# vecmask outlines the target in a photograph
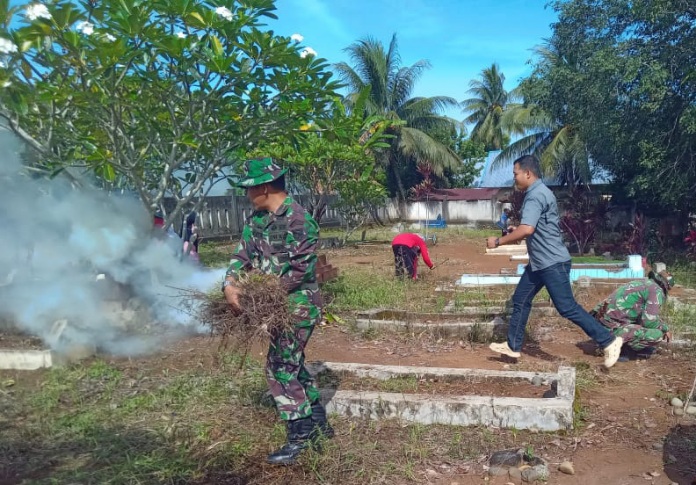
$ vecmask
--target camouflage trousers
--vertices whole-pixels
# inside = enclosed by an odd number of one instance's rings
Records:
[[[278,411],[282,420],[290,421],[311,416],[311,403],[317,401],[320,396],[313,377],[305,367],[305,357],[304,350],[313,331],[315,324],[318,320],[318,308],[312,307],[310,311],[311,315],[309,319],[297,323],[292,332],[285,332],[272,338],[267,355],[266,368],[266,376],[270,392],[274,399]]]
[[[646,328],[640,325],[628,324],[611,329],[611,331],[617,338],[621,338],[626,346],[636,351],[642,350],[648,347],[655,347],[663,340],[665,333],[658,329],[654,329]]]

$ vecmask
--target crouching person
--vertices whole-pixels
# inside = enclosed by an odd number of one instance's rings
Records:
[[[412,233],[400,233],[392,241],[392,247],[394,255],[395,265],[395,274],[397,278],[403,278],[406,276],[414,280],[417,280],[417,266],[419,254],[421,255],[425,264],[431,269],[434,265],[430,259],[426,243],[423,237],[418,234]]]
[[[623,341],[622,356],[621,361],[625,360],[634,352],[636,357],[648,357],[654,352],[658,344],[663,341],[669,342],[672,336],[667,325],[660,320],[660,311],[667,298],[669,291],[674,285],[674,279],[666,270],[656,274],[651,271],[647,278],[630,282],[618,288],[606,299],[595,307],[590,313],[606,328]]]
[[[326,412],[320,401],[320,395],[313,378],[306,368],[304,350],[315,326],[321,319],[321,301],[315,271],[317,257],[315,253],[319,231],[318,225],[306,211],[288,195],[285,189],[285,169],[281,169],[271,158],[246,161],[244,178],[238,184],[244,188],[256,211],[246,220],[241,240],[232,257],[223,286],[226,299],[232,306],[239,306],[239,288],[234,284],[242,272],[253,270],[278,276],[288,292],[290,311],[294,319],[294,331],[271,336],[266,365],[267,381],[281,419],[287,422],[287,442],[278,450],[268,456],[267,461],[272,464],[293,465],[301,452],[321,436],[331,438],[334,432],[327,420]]]

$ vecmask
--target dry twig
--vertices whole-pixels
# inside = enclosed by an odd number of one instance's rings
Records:
[[[278,276],[253,273],[243,274],[236,285],[240,290],[239,300],[240,308],[234,310],[221,293],[208,294],[192,290],[184,290],[190,299],[200,303],[189,307],[196,308],[193,312],[202,324],[210,328],[211,334],[221,338],[221,348],[227,348],[231,345],[243,355],[242,363],[253,344],[259,342],[264,343],[286,331],[291,331],[293,327],[288,304],[288,295]]]

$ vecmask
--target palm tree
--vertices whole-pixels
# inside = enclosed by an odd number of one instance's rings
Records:
[[[555,178],[562,185],[575,186],[589,183],[592,178],[591,158],[586,145],[574,126],[553,117],[542,108],[533,102],[511,105],[503,114],[500,121],[502,128],[508,132],[523,136],[509,145],[497,156],[492,165],[492,169],[510,163],[521,156],[531,154],[539,159],[543,176]],[[536,53],[542,58],[538,68],[546,72],[551,68],[565,62],[551,45],[535,48]],[[522,90],[520,86],[511,93],[517,98],[523,98]]]
[[[395,33],[386,51],[381,42],[369,36],[360,40],[346,48],[353,66],[343,62],[335,65],[336,70],[351,91],[347,98],[348,104],[369,86],[370,95],[364,109],[364,116],[378,116],[392,122],[388,132],[392,137],[389,149],[383,152],[380,157],[388,173],[393,176],[402,200],[406,200],[407,192],[403,179],[407,167],[420,163],[429,163],[435,175],[441,176],[445,168],[453,168],[462,163],[456,153],[431,137],[428,131],[446,127],[456,126],[457,122],[441,114],[443,109],[458,104],[453,98],[441,96],[429,97],[411,97],[415,85],[424,71],[430,67],[427,61],[421,60],[408,67],[402,67]]]
[[[501,73],[498,65],[494,63],[490,68],[484,69],[481,73],[481,79],[471,80],[468,92],[473,96],[461,102],[461,106],[465,112],[469,114],[463,122],[474,125],[471,135],[472,140],[484,143],[487,151],[502,149],[509,141],[509,134],[501,123],[504,111],[517,99],[516,92],[507,92],[503,87],[505,76]]]

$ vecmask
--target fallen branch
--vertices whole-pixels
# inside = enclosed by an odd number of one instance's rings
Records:
[[[256,343],[267,343],[269,339],[293,329],[292,316],[289,310],[288,295],[278,276],[252,273],[242,275],[236,285],[240,289],[239,300],[239,308],[233,308],[225,299],[224,295],[220,292],[209,294],[193,290],[182,290],[191,301],[189,307],[193,309],[192,314],[204,325],[210,328],[211,335],[221,337],[220,349],[226,349],[231,345],[243,355],[241,363],[242,366],[250,349]]]

